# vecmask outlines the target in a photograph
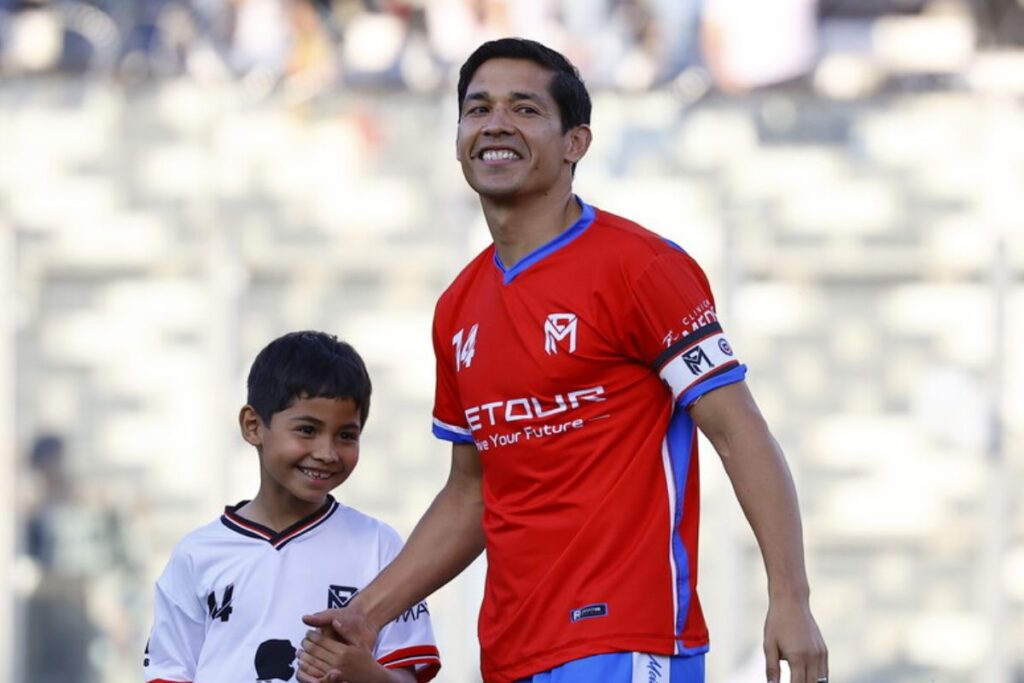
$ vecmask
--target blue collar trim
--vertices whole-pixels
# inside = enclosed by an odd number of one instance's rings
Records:
[[[510,268],[506,268],[499,258],[496,248],[493,257],[494,263],[504,275],[504,285],[508,284],[526,269],[567,245],[582,234],[594,221],[596,214],[595,208],[576,197],[576,201],[580,204],[582,211],[576,222],[553,239],[528,254]]]

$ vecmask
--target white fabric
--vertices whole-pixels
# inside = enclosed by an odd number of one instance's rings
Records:
[[[254,683],[258,681],[293,680],[297,664],[287,651],[300,645],[307,629],[300,616],[338,606],[371,581],[397,554],[402,544],[399,534],[386,524],[335,502],[329,509],[303,529],[271,539],[250,536],[227,515],[188,534],[176,547],[165,570],[156,583],[153,624],[145,660],[145,680],[192,681],[196,683]],[[433,652],[425,658],[437,662],[436,645],[424,602],[383,628],[374,649],[376,658],[400,657],[407,648]],[[423,663],[424,657],[404,658],[403,664]]]

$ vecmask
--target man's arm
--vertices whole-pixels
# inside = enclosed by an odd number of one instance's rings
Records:
[[[801,521],[795,488],[781,448],[772,436],[745,383],[739,382],[716,389],[701,397],[689,410],[690,415],[718,452],[742,508],[753,530],[761,551],[768,579],[769,608],[765,628],[765,647],[768,681],[777,683],[780,679],[779,659],[789,661],[792,683],[814,683],[828,676],[827,649],[809,607],[809,587],[805,569]]]
[[[335,630],[348,640],[354,633],[371,648],[381,627],[455,577],[483,551],[485,542],[482,525],[483,502],[481,488],[482,471],[479,454],[474,444],[453,444],[451,468],[448,480],[424,515],[395,559],[369,584],[355,595],[344,609],[324,611],[304,618],[305,623],[312,626],[325,627],[336,621]]]

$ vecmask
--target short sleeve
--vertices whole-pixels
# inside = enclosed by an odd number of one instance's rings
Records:
[[[187,567],[187,558],[176,552],[156,585],[153,612],[153,622],[144,658],[144,672],[146,681],[190,682],[194,680],[205,633],[205,613],[194,597]]]
[[[375,646],[374,655],[382,665],[389,669],[410,668],[414,669],[418,683],[424,683],[433,679],[441,668],[439,653],[433,633],[427,603],[423,601],[410,608],[382,628]],[[401,548],[401,540],[397,533],[389,527],[382,529],[381,560],[382,568],[391,562]]]
[[[631,299],[625,327],[626,352],[652,367],[671,390],[673,398],[686,408],[708,391],[744,379],[747,367],[739,362],[719,322],[714,299],[705,275],[697,263],[682,250],[672,245],[652,259],[630,279]]]
[[[474,441],[459,400],[455,363],[456,359],[455,343],[447,332],[440,303],[435,313],[433,328],[433,342],[436,365],[435,396],[432,431],[437,438],[457,443],[470,443]],[[467,331],[460,331],[459,350],[465,353],[464,349],[470,349],[475,342],[475,327]]]

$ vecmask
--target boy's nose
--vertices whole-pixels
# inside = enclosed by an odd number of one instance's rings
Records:
[[[339,456],[331,444],[324,443],[326,444],[320,444],[313,450],[312,455],[316,460],[328,463],[339,461]]]

